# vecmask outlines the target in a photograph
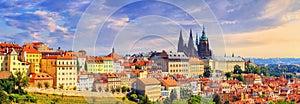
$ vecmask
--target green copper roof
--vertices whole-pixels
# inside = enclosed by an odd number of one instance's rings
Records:
[[[205,27],[203,26],[202,36],[201,36],[200,40],[208,40],[207,36],[206,38]]]

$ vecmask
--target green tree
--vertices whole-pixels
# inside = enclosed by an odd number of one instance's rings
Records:
[[[45,84],[44,85],[47,90],[50,86],[48,81],[47,81],[43,83]]]
[[[227,81],[231,76],[231,72],[226,72],[225,74]]]
[[[236,78],[238,81],[239,79],[239,81],[244,83],[245,81],[244,77],[242,75],[238,75]]]
[[[190,98],[191,96],[190,91],[188,89],[182,88],[180,90],[180,99],[186,100]]]
[[[171,104],[171,99],[168,97],[164,99],[163,102],[165,104]]]
[[[81,67],[79,64],[79,62],[78,57],[76,61],[77,61],[77,65],[76,63],[77,67],[77,71],[80,71]]]
[[[215,102],[215,104],[221,104],[221,102],[219,94],[215,93],[213,98],[213,102]]]
[[[212,73],[211,67],[210,66],[206,66],[205,65],[204,70],[203,76],[207,78],[211,77]]]
[[[255,67],[254,68],[253,73],[255,74],[259,74],[260,76],[261,72],[261,68],[257,66]]]
[[[242,73],[241,66],[237,65],[236,66],[235,64],[233,73],[236,74],[241,74]]]
[[[123,85],[121,89],[122,93],[126,92],[128,88],[124,86]]]
[[[177,94],[175,89],[173,89],[170,94],[170,99],[172,103],[174,101],[172,100],[177,100]]]
[[[17,93],[19,94],[23,94],[24,90],[22,88],[30,86],[29,85],[29,77],[25,75],[25,74],[24,70],[23,72],[19,71],[16,71],[14,75],[11,76],[15,86],[17,87]]]
[[[140,99],[138,103],[139,104],[148,104],[152,101],[150,101],[148,96],[147,95],[145,96],[139,95],[139,99]]]
[[[131,100],[136,101],[137,97],[138,98],[137,94],[131,94],[130,97]]]
[[[138,65],[135,65],[135,69],[142,69],[142,66]]]
[[[172,104],[187,104],[187,102],[182,100],[174,100],[173,99]]]
[[[3,90],[7,92],[8,94],[13,93],[14,89],[14,83],[11,78],[7,79],[4,79],[0,80],[0,90]]]
[[[191,99],[188,99],[188,104],[200,104],[202,99],[202,97],[198,95],[193,95],[189,98]]]
[[[86,61],[84,67],[87,72],[88,70],[87,63]]]
[[[269,76],[269,73],[267,68],[263,66],[262,68],[261,66],[261,73],[266,76]]]
[[[7,94],[8,93],[2,90],[0,90],[0,102],[1,100],[0,104],[10,104],[9,97],[9,95]]]

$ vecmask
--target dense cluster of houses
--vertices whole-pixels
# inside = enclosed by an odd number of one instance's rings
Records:
[[[298,79],[286,79],[283,77],[276,78],[253,74],[243,74],[246,82],[240,82],[237,80],[225,80],[224,73],[233,71],[235,65],[239,65],[244,71],[246,62],[242,57],[230,56],[219,57],[215,56],[205,59],[201,59],[193,57],[189,57],[183,52],[169,52],[163,51],[159,52],[153,51],[146,53],[135,54],[122,56],[118,55],[112,48],[112,52],[105,56],[88,56],[86,51],[82,50],[77,52],[71,51],[64,51],[59,48],[55,49],[49,47],[45,44],[41,42],[26,43],[22,46],[14,43],[2,42],[0,45],[0,76],[8,73],[13,74],[17,71],[25,72],[30,78],[30,86],[40,88],[46,87],[43,83],[48,83],[50,88],[59,88],[68,90],[91,91],[105,92],[124,87],[137,91],[141,94],[146,95],[153,101],[169,97],[173,90],[179,96],[182,89],[189,91],[190,94],[200,95],[206,97],[210,97],[215,93],[219,94],[222,102],[230,101],[234,103],[245,102],[264,102],[270,100],[275,101],[285,99],[293,101],[299,101],[299,95],[300,93]],[[211,78],[205,78],[201,77],[204,72],[204,66],[210,66],[213,74]]]

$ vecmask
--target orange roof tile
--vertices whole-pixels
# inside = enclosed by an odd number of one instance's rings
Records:
[[[0,71],[0,79],[5,79],[9,78],[12,73],[9,71]]]
[[[110,57],[101,57],[102,60],[107,61],[111,61],[113,59]]]
[[[162,81],[162,83],[166,86],[177,86],[178,84],[179,83],[172,78],[173,77],[168,77],[168,78]]]
[[[25,48],[24,46],[22,51],[30,54],[30,53],[33,54],[41,54],[41,52],[40,52],[34,48],[30,46],[26,46]]]

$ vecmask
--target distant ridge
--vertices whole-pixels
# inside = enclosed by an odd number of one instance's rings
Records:
[[[296,64],[300,64],[300,58],[246,58],[247,60],[251,60],[253,63],[261,65],[268,64],[283,64],[287,65]]]

